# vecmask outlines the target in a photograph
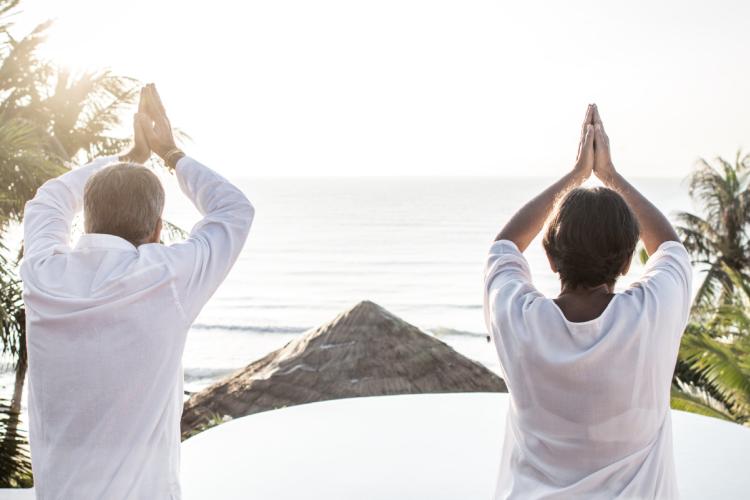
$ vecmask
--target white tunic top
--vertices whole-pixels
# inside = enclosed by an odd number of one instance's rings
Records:
[[[183,401],[181,356],[190,324],[230,270],[247,237],[255,210],[242,192],[211,170],[187,156],[178,162],[176,172],[180,187],[204,216],[185,241],[169,246],[151,243],[136,247],[116,235],[84,234],[74,249],[69,246],[71,221],[82,206],[83,189],[88,176],[117,159],[108,156],[44,184],[26,206],[24,222],[25,256],[21,269],[27,315],[30,439],[36,495],[39,500],[58,499],[180,499],[178,478],[181,412]]]
[[[624,292],[616,294],[599,318],[578,323],[568,321],[553,300],[545,297],[533,287],[529,265],[512,241],[498,241],[492,245],[486,269],[485,316],[511,396],[496,497],[500,499],[577,498],[669,499],[678,497],[673,459],[670,411],[670,388],[680,341],[690,310],[692,273],[688,254],[679,242],[664,242],[650,258],[642,278]]]

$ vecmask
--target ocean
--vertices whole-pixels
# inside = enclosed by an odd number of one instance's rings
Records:
[[[482,311],[483,266],[486,253],[497,232],[517,208],[549,184],[553,179],[527,178],[248,178],[235,180],[256,206],[256,216],[247,244],[229,276],[203,310],[189,333],[184,356],[185,390],[194,391],[286,344],[308,329],[319,326],[360,301],[369,299],[452,346],[458,351],[497,372],[499,366],[492,346],[487,340]],[[666,213],[693,209],[683,179],[634,179],[634,184]],[[557,278],[550,270],[538,239],[526,250],[537,287],[545,294],[554,295],[560,290]],[[198,214],[172,185],[168,187],[166,218],[188,230],[198,219]],[[636,279],[643,268],[635,261],[630,273],[617,284],[620,289]]]

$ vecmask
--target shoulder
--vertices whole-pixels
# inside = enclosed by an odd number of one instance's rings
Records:
[[[531,282],[531,273],[529,265],[526,259],[519,250],[515,243],[509,240],[500,240],[494,242],[491,246],[488,254],[485,266],[485,283],[488,288],[497,285],[501,285],[509,281],[516,281]]]
[[[639,290],[647,290],[667,294],[673,294],[677,292],[690,293],[692,282],[692,269],[690,256],[685,248],[681,243],[674,241],[668,241],[661,244],[658,248],[649,258],[646,264],[641,278],[633,285],[632,289]]]
[[[663,243],[650,257],[639,280],[623,293],[629,297],[630,303],[645,322],[660,330],[674,330],[676,336],[681,334],[690,312],[692,297],[692,270],[690,257],[684,246],[678,242],[669,241]]]
[[[492,244],[489,251],[485,267],[485,295],[487,303],[491,309],[514,307],[526,308],[539,299],[544,299],[543,295],[537,291],[533,284],[530,267],[526,259],[513,242],[508,240],[499,240]]]
[[[647,271],[654,268],[668,266],[679,268],[680,271],[691,272],[691,264],[690,257],[684,245],[676,241],[666,241],[659,246],[656,252],[650,256],[646,266]]]
[[[526,259],[513,242],[508,240],[499,240],[492,244],[489,251],[485,268],[485,310],[489,324],[497,322],[521,322],[530,315],[535,315],[547,309],[543,305],[547,299],[533,285],[530,267]]]

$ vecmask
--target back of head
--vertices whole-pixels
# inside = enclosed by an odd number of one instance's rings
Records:
[[[562,199],[548,226],[543,242],[546,252],[557,269],[564,285],[574,288],[579,286],[590,287],[606,284],[613,285],[621,274],[628,268],[639,238],[639,227],[635,216],[623,198],[613,190],[602,187],[594,188],[578,188],[571,191]]]
[[[90,177],[86,184],[84,192],[84,209],[85,231],[89,233],[98,233],[119,236],[136,246],[148,242],[154,233],[161,218],[165,200],[164,190],[157,176],[147,168],[141,165],[128,163],[119,163],[105,168]]]

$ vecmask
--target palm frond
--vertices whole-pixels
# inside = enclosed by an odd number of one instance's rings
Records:
[[[715,404],[711,403],[709,397],[704,393],[700,395],[691,394],[683,391],[677,388],[673,387],[671,393],[671,408],[675,410],[679,410],[730,421],[735,421],[730,414],[722,409],[718,409]]]
[[[29,487],[33,485],[30,454],[26,434],[23,430],[17,428],[18,416],[7,401],[0,399],[0,488],[8,488]]]
[[[188,237],[188,232],[180,227],[168,221],[164,220],[163,221],[162,242],[171,242],[175,241],[182,240]]]
[[[748,360],[742,358],[750,355],[750,351],[744,352],[732,343],[722,341],[705,334],[685,336],[680,349],[680,357],[721,397],[721,401],[735,414],[750,416],[750,372],[747,365]],[[750,346],[742,346],[749,349]]]

